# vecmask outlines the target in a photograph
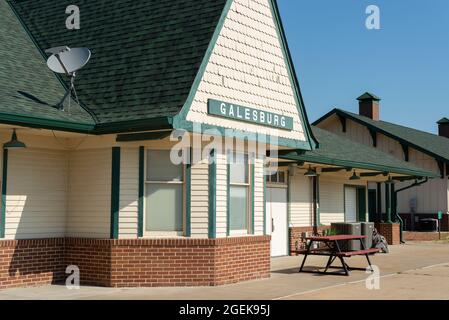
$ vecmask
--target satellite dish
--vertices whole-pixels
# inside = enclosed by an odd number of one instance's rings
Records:
[[[73,90],[78,104],[79,102],[76,92],[74,83],[76,75],[76,71],[84,67],[88,62],[90,60],[91,54],[90,50],[87,48],[70,48],[67,46],[60,46],[45,50],[46,53],[51,54],[47,61],[47,65],[52,71],[56,73],[65,74],[70,77],[70,86],[67,91],[60,103],[57,105],[60,110],[64,110],[64,102],[68,96],[69,100],[69,108],[70,106],[70,95]]]

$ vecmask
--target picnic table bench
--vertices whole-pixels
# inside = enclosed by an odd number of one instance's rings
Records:
[[[344,258],[349,258],[355,256],[365,256],[371,271],[374,272],[369,256],[379,252],[379,249],[371,248],[366,249],[363,240],[367,238],[366,236],[350,235],[334,235],[332,236],[319,236],[307,237],[308,244],[306,249],[296,250],[294,253],[305,255],[302,262],[299,272],[322,273],[322,272],[303,270],[308,256],[312,255],[323,256],[328,256],[329,258],[323,273],[327,272],[329,268],[341,268],[339,267],[333,267],[332,265],[336,259],[340,260],[344,274],[344,275],[349,276],[349,270],[365,270],[367,269],[349,267]],[[347,245],[349,241],[360,240],[362,250],[348,250]],[[325,246],[317,248],[313,248],[313,243],[318,243],[324,243]],[[342,273],[335,273],[340,275]]]

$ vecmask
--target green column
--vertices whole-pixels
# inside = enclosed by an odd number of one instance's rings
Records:
[[[391,220],[392,214],[392,205],[391,200],[390,185],[389,183],[385,183],[386,204],[387,222],[388,223],[392,223],[392,218]]]

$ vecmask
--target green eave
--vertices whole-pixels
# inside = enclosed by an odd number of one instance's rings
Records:
[[[289,155],[281,156],[283,159],[296,161],[301,162],[307,162],[335,166],[369,170],[399,174],[421,177],[438,178],[440,175],[427,171],[415,170],[409,169],[405,169],[398,167],[393,167],[372,163],[366,163],[349,160],[344,160],[328,158],[321,156],[315,156],[305,154],[307,155]]]
[[[51,119],[47,118],[39,117],[35,117],[23,115],[7,113],[0,113],[0,123],[23,126],[35,128],[52,129],[64,131],[79,132],[91,132],[96,126],[92,123],[80,123],[68,121]]]
[[[301,162],[310,162],[320,164],[335,166],[369,170],[421,177],[429,177],[434,178],[439,177],[437,173],[424,170],[408,162],[403,161],[372,147],[358,143],[325,130],[316,127],[312,127],[313,132],[320,145],[319,149],[298,153],[283,154],[280,158]]]

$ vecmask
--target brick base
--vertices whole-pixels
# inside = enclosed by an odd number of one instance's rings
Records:
[[[38,239],[34,240],[6,240],[0,241],[0,289],[15,287],[45,284],[52,284],[60,282],[65,276],[64,272],[65,270],[63,261],[64,255],[64,239]]]
[[[290,227],[289,230],[289,235],[290,253],[292,254],[293,251],[300,249],[304,249],[306,246],[306,242],[304,238],[313,234],[313,227]],[[327,229],[328,231],[331,227],[329,226],[323,226],[318,229],[318,234],[323,234]]]
[[[65,279],[65,268],[69,265],[79,266],[81,284],[86,285],[113,287],[190,286],[214,286],[270,277],[270,236],[250,237],[215,239],[144,239],[122,240],[104,240],[65,238],[56,239],[0,241],[1,264],[0,275],[0,288],[44,284],[51,284],[61,282]]]
[[[381,235],[385,237],[389,245],[399,245],[400,243],[400,224],[394,223],[376,223],[375,226],[377,230]]]
[[[405,231],[404,234],[404,240],[407,241],[429,241],[448,240],[449,238],[449,232],[441,232],[441,239],[440,237],[440,233],[436,232],[415,232]]]

